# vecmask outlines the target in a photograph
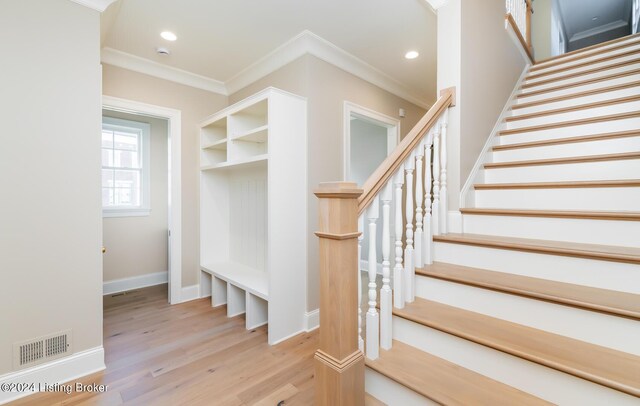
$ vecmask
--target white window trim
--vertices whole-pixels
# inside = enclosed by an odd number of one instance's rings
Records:
[[[149,216],[151,212],[150,185],[150,125],[145,123],[108,117],[102,117],[102,124],[114,128],[130,129],[135,128],[141,132],[141,138],[140,143],[142,164],[141,173],[141,206],[134,208],[125,206],[121,207],[102,208],[103,218],[126,217]]]

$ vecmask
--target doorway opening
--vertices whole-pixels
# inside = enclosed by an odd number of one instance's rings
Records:
[[[181,269],[181,174],[180,141],[181,112],[177,110],[107,96],[103,96],[103,235],[105,249],[104,294],[112,294],[168,282],[168,299],[171,304],[182,302]],[[151,148],[145,151],[144,131],[140,132],[139,146],[135,145],[135,127],[149,127],[149,133],[146,145]],[[132,210],[117,211],[128,204],[140,206]],[[139,158],[132,157],[130,152],[121,152],[128,148],[138,153]],[[127,159],[111,159],[117,155],[126,155]],[[116,207],[104,210],[105,204],[111,204]],[[149,168],[145,175],[145,155]],[[109,153],[109,145],[114,146],[114,153]],[[116,145],[116,136],[121,144]],[[128,146],[121,143],[128,140]],[[108,134],[111,128],[112,138]]]
[[[361,187],[371,175],[398,144],[400,131],[400,121],[385,115],[349,102],[345,102],[344,113],[344,179],[355,182]]]

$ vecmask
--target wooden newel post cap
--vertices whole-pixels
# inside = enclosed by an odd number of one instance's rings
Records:
[[[363,193],[363,189],[359,188],[355,182],[323,182],[314,190],[314,194],[319,198],[358,198]]]

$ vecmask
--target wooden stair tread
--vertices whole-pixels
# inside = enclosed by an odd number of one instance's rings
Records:
[[[507,117],[505,118],[505,122],[509,122],[518,121],[542,117],[551,115],[560,114],[589,109],[633,102],[640,100],[640,95],[633,95],[624,97],[576,105],[555,109],[547,110],[538,112]]]
[[[640,152],[628,152],[626,153],[620,153],[572,157],[554,158],[531,160],[512,161],[508,162],[490,163],[484,164],[484,169],[493,169],[517,167],[565,164],[581,163],[605,161],[640,159]]]
[[[575,376],[636,396],[640,396],[640,357],[630,354],[529,327],[431,301],[417,298],[413,303],[407,303],[404,309],[393,309],[395,315],[444,332]]]
[[[631,60],[615,63],[603,66],[585,70],[566,74],[566,75],[559,76],[552,78],[537,81],[535,82],[525,83],[520,87],[524,89],[542,85],[574,78],[587,75],[592,74],[623,67],[633,65],[640,63],[640,58],[636,58]]]
[[[503,209],[481,208],[460,208],[461,214],[476,215],[511,216],[532,217],[566,218],[583,219],[616,220],[625,221],[640,221],[640,212],[622,211],[588,211],[566,210],[540,210],[518,209]]]
[[[478,190],[520,189],[547,189],[570,188],[593,188],[616,187],[635,187],[640,186],[640,179],[632,179],[628,180],[610,180],[588,181],[575,181],[553,182],[510,183],[487,183],[474,185],[474,188]]]
[[[519,275],[462,266],[458,265],[435,262],[431,265],[416,269],[416,274],[463,284],[551,302],[640,320],[640,295],[585,286]]]
[[[530,69],[529,72],[536,72],[545,69],[576,61],[578,60],[595,56],[601,53],[617,51],[618,50],[634,46],[640,45],[640,41],[636,40],[631,41],[604,49],[596,50],[590,53],[577,55],[570,55],[564,54],[565,57],[543,65],[538,63],[534,64]]]
[[[537,61],[533,66],[540,66],[552,61],[560,60],[579,54],[592,51],[597,50],[616,43],[621,42],[628,40],[632,40],[636,37],[640,36],[640,34],[633,34],[603,42],[569,52]]]
[[[596,141],[609,139],[629,137],[640,136],[640,130],[630,130],[626,131],[623,131],[590,135],[543,140],[529,142],[501,145],[497,145],[492,148],[493,151],[509,150],[513,149],[537,147],[573,143]]]
[[[615,73],[608,75],[598,77],[561,85],[546,88],[533,91],[525,92],[518,93],[516,97],[521,98],[529,97],[551,92],[577,87],[589,84],[597,83],[629,76],[640,74],[640,69],[635,69],[622,72]]]
[[[620,84],[574,93],[563,95],[531,102],[516,104],[511,107],[512,111],[556,102],[568,100],[576,98],[611,92],[640,86],[640,81],[635,81],[633,82]]]
[[[471,245],[500,249],[504,249],[545,254],[567,256],[609,261],[640,264],[640,248],[615,246],[557,241],[498,236],[485,235],[465,233],[461,234],[455,233],[448,233],[450,234],[434,236],[433,241],[438,242]]]
[[[392,349],[387,351],[381,349],[379,358],[375,360],[366,359],[367,366],[412,390],[436,402],[446,405],[465,405],[476,404],[499,405],[548,405],[549,403],[519,390],[504,384],[398,341],[394,341]]]
[[[634,49],[635,50],[630,50],[617,54],[604,56],[593,60],[581,62],[574,65],[571,65],[543,72],[537,73],[533,73],[527,76],[524,80],[533,80],[542,77],[559,73],[574,69],[592,65],[628,56],[633,55],[640,53],[640,50]]]
[[[626,119],[640,117],[640,111],[632,111],[623,113],[579,119],[547,124],[524,127],[519,128],[502,130],[498,133],[500,136],[504,136],[513,134],[551,129],[591,124],[601,122],[621,120]]]

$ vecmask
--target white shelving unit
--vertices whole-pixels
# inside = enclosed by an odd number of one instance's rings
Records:
[[[306,99],[274,88],[268,88],[209,117],[201,125],[200,181],[201,187],[200,217],[201,297],[212,295],[212,307],[227,305],[227,313],[229,317],[245,314],[247,330],[268,323],[269,344],[274,344],[303,331],[306,308],[307,240],[307,115]]]

